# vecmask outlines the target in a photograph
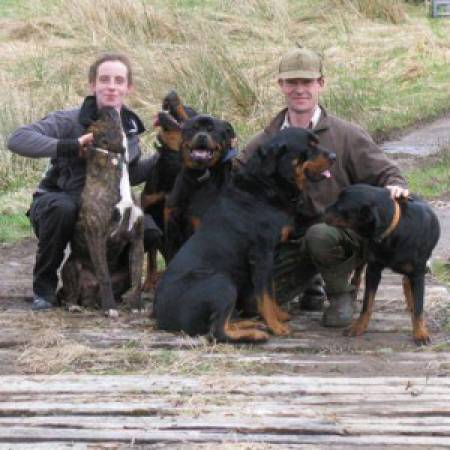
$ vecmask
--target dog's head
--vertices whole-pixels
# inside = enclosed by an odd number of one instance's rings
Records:
[[[393,203],[388,190],[383,188],[362,184],[355,184],[342,190],[336,202],[326,208],[325,215],[325,219],[326,223],[333,226],[352,229],[363,237],[369,237],[375,240],[382,235],[389,225],[392,214],[388,214],[387,211],[392,208]]]
[[[93,133],[93,140],[92,147],[104,150],[110,153],[124,155],[126,150],[125,147],[124,135],[121,123],[120,115],[116,109],[112,107],[99,108],[97,115],[97,120],[90,125],[88,131]]]
[[[335,154],[319,145],[317,136],[312,132],[306,129],[290,127],[279,132],[269,141],[258,149],[247,164],[250,172],[268,177],[276,178],[279,182],[296,187],[299,191],[303,190],[306,180],[316,182],[331,176],[329,170],[336,158]]]
[[[208,115],[199,115],[190,119],[183,124],[182,131],[182,138],[181,147],[183,162],[186,167],[193,169],[204,169],[213,167],[219,164],[228,153],[232,146],[235,135],[234,129],[229,122],[212,117]]]
[[[178,95],[175,91],[170,91],[164,98],[162,102],[162,109],[155,118],[153,124],[155,127],[159,127],[158,135],[158,139],[161,144],[170,150],[177,151],[180,149],[181,141],[181,131],[183,123],[187,121],[188,119],[197,115],[196,111],[182,103]]]

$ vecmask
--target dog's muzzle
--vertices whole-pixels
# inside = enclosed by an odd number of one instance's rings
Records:
[[[213,158],[214,154],[214,148],[212,145],[211,139],[209,135],[205,133],[198,133],[194,138],[191,143],[190,148],[190,158],[194,161],[209,161]]]

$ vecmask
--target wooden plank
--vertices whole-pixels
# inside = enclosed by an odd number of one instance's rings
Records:
[[[420,404],[450,402],[450,391],[444,394],[415,391],[399,393],[378,393],[368,392],[355,394],[351,393],[338,394],[327,392],[305,392],[297,393],[293,397],[291,393],[279,395],[268,394],[263,391],[256,393],[243,393],[232,390],[221,392],[163,391],[135,393],[127,392],[117,393],[113,392],[109,393],[46,393],[0,394],[0,411],[11,409],[32,408],[32,404],[43,404],[50,405],[74,403],[99,403],[108,404],[144,402],[144,404],[158,404],[163,397],[165,401],[180,402],[195,395],[196,402],[207,402],[218,399],[228,403],[244,403],[249,401],[261,403],[278,401],[283,402],[287,400],[289,404],[314,405],[365,403],[400,404],[415,403]]]
[[[12,427],[19,427],[76,428],[94,430],[102,429],[115,430],[129,429],[158,430],[176,430],[198,429],[209,431],[221,430],[228,433],[232,432],[251,433],[317,434],[360,435],[364,434],[377,435],[442,436],[450,436],[450,427],[448,422],[437,424],[429,422],[424,429],[423,424],[417,421],[408,424],[398,423],[394,420],[372,423],[367,416],[366,421],[339,420],[332,420],[296,417],[280,417],[242,416],[237,414],[233,417],[223,415],[201,414],[197,416],[162,417],[158,416],[145,417],[139,416],[134,417],[126,416],[91,416],[87,417],[79,416],[16,417],[0,419],[0,429]]]
[[[448,448],[448,437],[428,436],[405,436],[375,435],[363,436],[331,435],[273,434],[269,433],[259,434],[250,434],[238,432],[229,433],[225,432],[210,432],[203,430],[179,430],[175,433],[172,429],[168,431],[152,430],[148,431],[142,430],[97,430],[69,429],[30,428],[22,427],[13,427],[5,430],[0,428],[0,442],[21,442],[25,441],[50,442],[54,441],[71,442],[116,442],[131,443],[135,445],[144,444],[178,442],[214,442],[223,443],[228,442],[232,443],[247,442],[269,442],[273,444],[310,444],[323,445],[327,444],[346,445],[414,445],[431,446]]]
[[[373,377],[350,378],[346,377],[332,378],[272,375],[274,376],[255,376],[248,377],[227,375],[226,377],[217,375],[192,377],[143,375],[104,375],[100,376],[90,375],[50,375],[38,376],[5,376],[0,379],[0,393],[39,392],[111,392],[130,391],[149,392],[164,389],[174,392],[178,391],[223,392],[232,390],[237,393],[263,392],[267,394],[300,393],[306,389],[310,392],[351,393],[365,392],[398,393],[413,389],[424,389],[429,393],[445,393],[450,387],[450,377]]]
[[[391,417],[402,416],[450,416],[450,409],[449,402],[428,402],[394,403],[380,402],[376,403],[366,402],[362,404],[350,403],[343,403],[307,404],[300,402],[275,401],[269,402],[256,401],[249,399],[244,402],[229,402],[225,404],[214,404],[213,398],[206,402],[192,402],[189,398],[176,400],[164,400],[148,402],[144,401],[126,402],[108,402],[82,404],[58,402],[53,403],[37,402],[24,403],[19,405],[5,404],[0,405],[0,416],[5,417],[17,416],[56,415],[68,415],[72,414],[83,415],[166,415],[174,416],[182,413],[198,411],[219,414],[230,414],[230,411],[239,410],[242,415],[252,415],[257,411],[259,415],[288,416],[307,414],[314,410],[317,414],[353,414],[357,412],[367,415]],[[305,408],[311,409],[305,412]]]

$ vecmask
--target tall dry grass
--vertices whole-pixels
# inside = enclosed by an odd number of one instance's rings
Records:
[[[404,2],[400,0],[331,0],[332,5],[337,8],[343,8],[351,11],[370,19],[379,19],[394,24],[398,24],[402,23],[406,20],[407,16],[404,6]]]
[[[403,1],[397,0],[251,0],[244,2],[236,0],[96,0],[58,0],[52,2],[52,9],[44,13],[48,0],[27,1],[22,17],[0,19],[0,173],[0,191],[13,189],[26,181],[35,183],[46,163],[19,157],[6,152],[7,135],[17,126],[40,118],[48,111],[79,104],[87,91],[86,75],[89,63],[100,51],[113,50],[127,53],[134,63],[136,91],[129,100],[148,126],[168,89],[176,89],[186,103],[203,112],[208,112],[231,121],[240,136],[241,146],[255,132],[262,128],[283,103],[275,79],[278,59],[284,51],[298,43],[324,54],[327,85],[323,100],[329,110],[363,125],[373,132],[402,126],[422,117],[436,114],[446,108],[450,99],[450,83],[444,75],[448,66],[450,43],[450,27],[441,21],[438,29],[423,18],[408,17]],[[144,150],[152,150],[153,133],[149,126],[149,131],[143,138]]]

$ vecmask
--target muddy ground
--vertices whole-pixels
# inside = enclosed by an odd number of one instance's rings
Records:
[[[449,299],[448,290],[429,275],[427,279],[426,306],[427,322],[433,337],[432,345],[418,349],[412,341],[410,320],[404,308],[400,276],[390,273],[384,274],[369,331],[365,336],[357,338],[343,337],[341,331],[322,327],[320,321],[321,314],[300,312],[295,304],[291,306],[294,334],[285,338],[273,338],[266,344],[259,346],[242,346],[210,345],[202,338],[195,339],[154,330],[154,322],[146,315],[133,315],[123,312],[118,320],[106,319],[97,311],[85,311],[81,313],[72,313],[62,310],[35,313],[30,311],[32,268],[36,244],[35,239],[27,239],[15,245],[0,247],[0,270],[2,277],[0,284],[0,375],[74,373],[97,374],[215,374],[226,372],[237,374],[292,374],[334,376],[394,376],[450,375],[450,340]],[[448,246],[437,249],[442,258],[448,256]]]
[[[27,239],[14,245],[2,245],[0,249],[0,374],[51,373],[88,373],[101,374],[144,373],[219,373],[223,371],[248,374],[283,373],[320,374],[324,376],[419,375],[430,372],[437,374],[450,374],[450,332],[449,295],[447,289],[429,275],[427,279],[426,307],[427,321],[433,337],[432,345],[417,349],[412,340],[410,320],[404,308],[400,276],[390,273],[384,275],[376,303],[374,315],[367,334],[359,338],[344,338],[341,331],[322,327],[320,321],[321,313],[307,313],[299,311],[297,305],[291,305],[291,311],[294,315],[292,336],[285,338],[273,338],[266,344],[256,347],[211,346],[202,338],[194,339],[156,331],[152,320],[146,315],[134,316],[123,312],[118,320],[105,319],[98,311],[85,311],[74,315],[62,310],[37,313],[30,312],[32,270],[36,243],[35,239]],[[445,261],[450,257],[450,203],[448,198],[433,203],[441,221],[442,236],[433,257]],[[415,147],[408,153],[410,138],[407,134],[391,144],[393,158],[413,165],[422,164]],[[429,125],[428,140],[443,141],[442,133],[445,129],[441,122]],[[420,145],[427,140],[427,134],[422,131]]]

